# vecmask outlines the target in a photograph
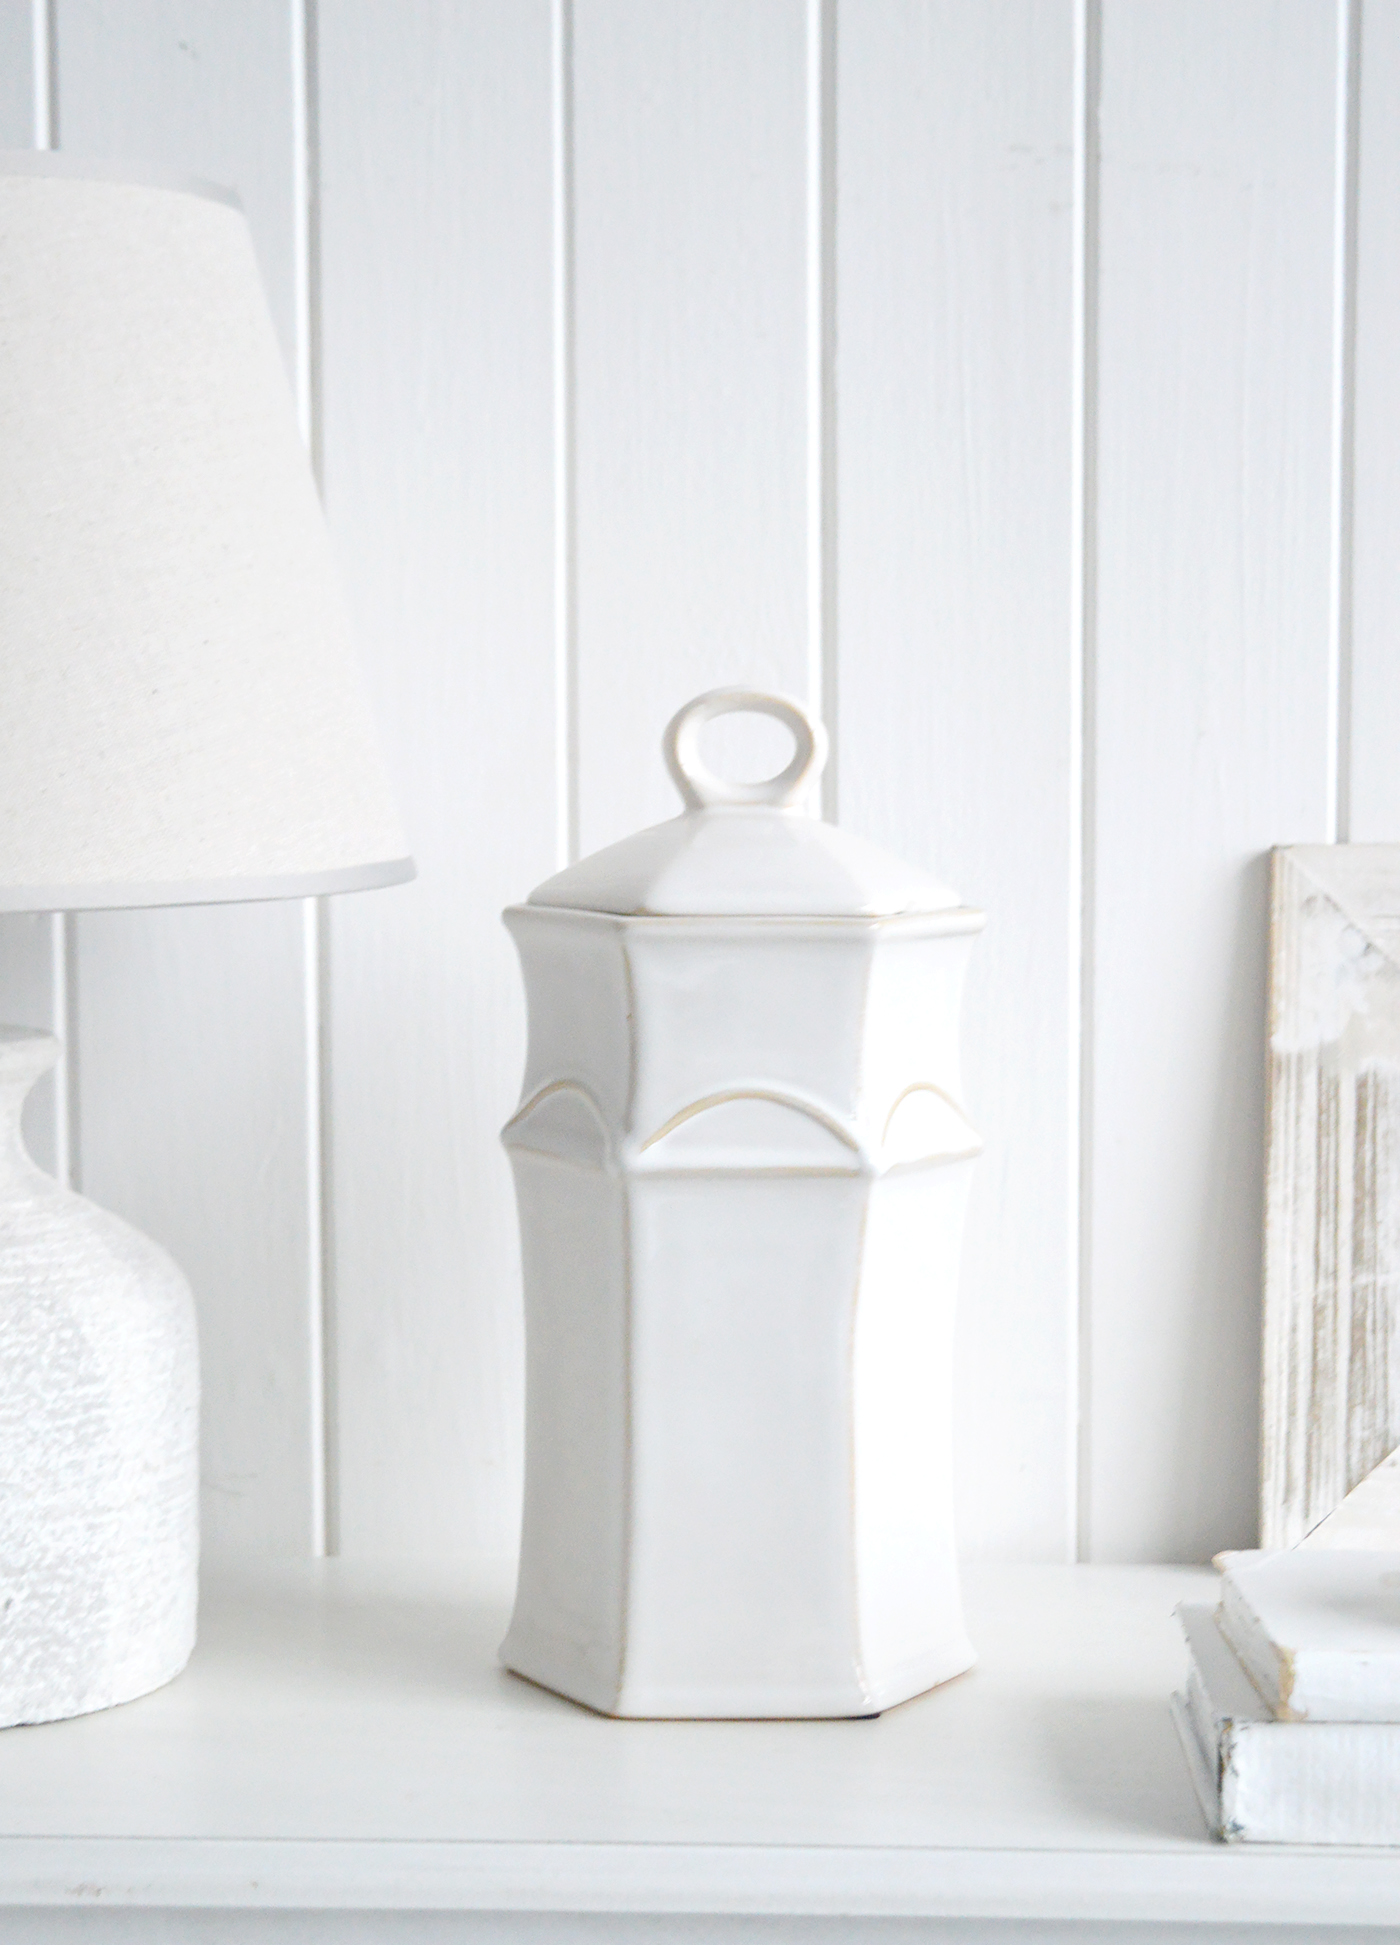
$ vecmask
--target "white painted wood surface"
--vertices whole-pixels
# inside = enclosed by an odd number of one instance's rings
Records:
[[[764,7],[609,0],[212,1],[2,0],[0,138],[128,155],[235,181],[245,198],[325,484],[421,882],[310,914],[292,907],[79,920],[67,986],[48,920],[7,921],[0,941],[0,1014],[43,1026],[68,1009],[82,1026],[71,1128],[55,1102],[34,1129],[46,1157],[71,1138],[84,1185],[168,1245],[196,1285],[205,1337],[207,1532],[212,1553],[508,1548],[519,1512],[519,1302],[513,1204],[495,1133],[514,1102],[524,1035],[516,968],[496,913],[564,860],[670,808],[655,739],[681,699],[724,680],[774,682],[825,706],[837,743],[832,804],[843,822],[940,871],[991,915],[969,1005],[969,1112],[989,1137],[963,1292],[959,1432],[964,1546],[983,1555],[1197,1556],[1253,1537],[1261,1168],[1264,851],[1277,841],[1396,837],[1397,400],[1400,15],[1391,0],[788,0]]]
[[[1351,707],[1346,716],[1348,800],[1340,836],[1356,842],[1389,842],[1400,838],[1400,767],[1395,760],[1395,723],[1400,720],[1400,548],[1394,543],[1400,494],[1400,369],[1393,351],[1400,331],[1400,253],[1395,244],[1400,215],[1400,122],[1394,107],[1400,96],[1400,6],[1371,0],[1361,9],[1356,90],[1358,126],[1355,148],[1353,380],[1351,511],[1353,560],[1347,655]]]
[[[1209,1598],[1216,1577],[1200,1569],[976,1566],[969,1574],[969,1611],[983,1659],[967,1677],[870,1721],[758,1723],[614,1723],[518,1680],[494,1664],[509,1599],[509,1563],[463,1573],[344,1562],[268,1568],[211,1590],[203,1636],[187,1676],[145,1704],[0,1742],[0,1905],[232,1905],[248,1910],[632,1911],[1142,1922],[1337,1923],[1390,1920],[1400,1897],[1400,1855],[1241,1857],[1207,1840],[1166,1701],[1186,1666],[1173,1605]]]
[[[1201,1569],[974,1566],[969,1575],[970,1612],[984,1655],[970,1676],[872,1721],[813,1723],[613,1723],[525,1684],[493,1665],[509,1599],[509,1563],[455,1572],[337,1562],[267,1568],[212,1587],[202,1641],[186,1677],[143,1705],[0,1741],[0,1911],[5,1937],[65,1936],[63,1914],[80,1912],[86,1938],[162,1936],[160,1913],[178,1908],[188,1938],[213,1909],[241,1912],[245,1939],[286,1939],[277,1914],[297,1910],[303,1938],[648,1939],[957,1940],[1106,1938],[1113,1945],[1228,1936],[1273,1945],[1305,1936],[1355,1942],[1354,1925],[1388,1938],[1400,1900],[1400,1852],[1235,1851],[1208,1840],[1167,1708],[1186,1663],[1172,1604],[1209,1599],[1216,1577]],[[410,1912],[421,1932],[406,1934],[372,1914]],[[118,1912],[141,1916],[147,1932],[118,1930]],[[433,1913],[456,1915],[458,1931],[434,1931]]]
[[[795,1929],[803,1945],[991,1945],[1021,1945],[1026,1930],[1019,1921],[956,1919],[931,1924],[921,1919],[744,1917],[705,1915],[387,1912],[343,1914],[328,1912],[264,1912],[252,1919],[238,1911],[107,1910],[99,1912],[24,1911],[7,1917],[7,1945],[223,1945],[350,1945],[525,1945],[790,1945]],[[1215,1925],[1188,1926],[1127,1923],[1096,1925],[1093,1945],[1191,1945],[1197,1940],[1216,1945],[1222,1935]],[[1337,1925],[1326,1930],[1327,1945],[1375,1945],[1387,1935],[1372,1928]],[[1252,1945],[1298,1945],[1295,1927],[1262,1925],[1241,1934]],[[1059,1945],[1076,1937],[1074,1927],[1040,1931],[1039,1937]]]
[[[551,22],[547,0],[398,8],[390,35],[377,0],[334,0],[319,11],[325,486],[328,512],[364,635],[371,688],[421,879],[402,893],[338,902],[331,911],[329,992],[333,1467],[331,1543],[350,1552],[510,1549],[518,1534],[522,1426],[521,1307],[513,1194],[498,1131],[515,1104],[524,1057],[524,1010],[517,963],[499,911],[555,868],[561,757],[556,745],[553,544]]]
[[[1155,6],[1112,0],[1102,18],[1093,554],[1095,565],[1087,851],[1090,924],[1086,1541],[1096,1559],[1175,1557],[1252,1534],[1255,1516],[1264,1053],[1263,1006],[1268,845],[1331,835],[1329,618],[1336,12],[1304,0],[1177,0]]]
[[[804,7],[801,0],[706,0],[706,4],[656,7],[647,0],[579,0],[571,7],[573,168],[566,242],[572,245],[571,367],[574,501],[573,640],[576,674],[577,848],[585,853],[676,812],[675,791],[660,761],[660,731],[693,695],[730,685],[811,695],[807,655],[806,182]],[[717,727],[712,746],[746,755],[785,748],[782,733],[751,719]]]
[[[4,147],[20,149],[45,145],[41,128],[36,125],[36,108],[42,117],[47,104],[36,102],[36,95],[44,92],[36,87],[35,56],[36,11],[31,0],[7,0],[0,8],[0,142]]]
[[[991,914],[968,977],[964,1062],[969,1113],[988,1141],[970,1203],[957,1387],[959,1525],[967,1551],[1063,1557],[1075,1547],[1077,1043],[1076,654],[1071,629],[1074,46],[1070,8],[1021,0],[985,6],[880,3],[844,19],[838,32],[837,391],[839,478],[835,709],[842,821],[927,866]],[[1024,778],[1013,807],[988,782]]]

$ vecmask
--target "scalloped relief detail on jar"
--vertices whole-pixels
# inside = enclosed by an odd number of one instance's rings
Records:
[[[612,1146],[605,1118],[590,1093],[576,1082],[560,1081],[543,1088],[524,1104],[503,1130],[501,1139],[507,1150],[544,1155],[581,1166],[605,1169],[613,1167]]]
[[[602,1110],[585,1088],[572,1081],[558,1081],[536,1092],[502,1132],[506,1148],[548,1156],[579,1166],[639,1173],[808,1173],[832,1175],[879,1175],[895,1169],[974,1159],[982,1150],[982,1140],[946,1091],[929,1083],[914,1083],[890,1108],[878,1148],[863,1142],[857,1132],[816,1101],[784,1089],[747,1084],[722,1089],[685,1106],[643,1139],[613,1144]]]
[[[883,1169],[912,1166],[940,1161],[970,1160],[982,1153],[983,1141],[952,1097],[944,1090],[932,1084],[921,1082],[909,1086],[894,1104],[887,1115],[880,1148],[880,1162]]]
[[[839,1121],[811,1102],[779,1090],[738,1088],[714,1094],[687,1106],[639,1144],[629,1161],[632,1168],[647,1172],[802,1172],[849,1175],[862,1174],[865,1158],[856,1139]]]

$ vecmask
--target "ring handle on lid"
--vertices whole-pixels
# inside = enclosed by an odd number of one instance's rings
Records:
[[[662,745],[668,769],[689,810],[725,806],[764,805],[779,808],[791,807],[826,763],[829,745],[826,729],[793,700],[776,695],[736,688],[711,691],[687,703],[667,725]],[[732,712],[768,715],[783,724],[793,734],[795,750],[787,766],[775,776],[755,782],[734,781],[717,776],[702,759],[699,747],[700,732],[709,721]]]

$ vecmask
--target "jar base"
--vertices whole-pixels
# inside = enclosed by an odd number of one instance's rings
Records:
[[[597,1681],[580,1680],[571,1655],[551,1655],[548,1641],[532,1628],[528,1647],[514,1627],[499,1652],[504,1667],[542,1688],[604,1716],[619,1719],[684,1720],[809,1720],[871,1719],[962,1674],[976,1665],[976,1651],[966,1636],[960,1634],[873,1681],[851,1669],[848,1677],[827,1684],[794,1686],[733,1683],[703,1687],[629,1684],[626,1679],[608,1691]]]
[[[181,1674],[188,1664],[195,1643],[191,1640],[159,1665],[154,1673],[148,1666],[138,1674],[112,1680],[98,1688],[54,1696],[42,1701],[0,1697],[0,1729],[35,1726],[50,1722],[73,1719],[135,1701],[169,1684]]]

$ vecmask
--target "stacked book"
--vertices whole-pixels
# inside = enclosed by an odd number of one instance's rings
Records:
[[[1219,1608],[1185,1605],[1178,1609],[1191,1657],[1186,1689],[1173,1698],[1173,1711],[1208,1823],[1226,1841],[1400,1846],[1400,1552],[1304,1550],[1223,1554]]]

